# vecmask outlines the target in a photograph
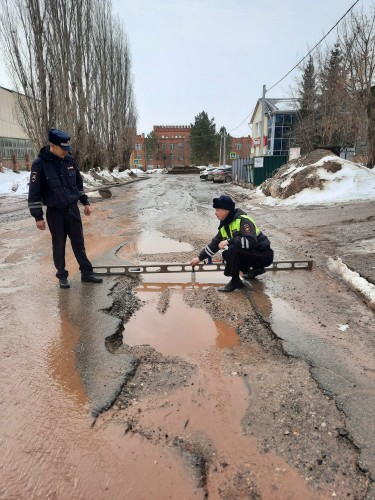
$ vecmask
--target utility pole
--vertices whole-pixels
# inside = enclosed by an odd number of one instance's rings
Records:
[[[261,122],[260,141],[260,154],[262,157],[263,153],[264,133],[264,123],[265,105],[265,101],[266,87],[267,86],[263,85],[262,99]]]
[[[223,165],[226,165],[227,155],[227,150],[226,152],[227,146],[227,132],[225,129],[224,134],[224,139],[223,156]]]
[[[222,151],[222,145],[223,135],[221,132],[220,137],[220,144],[219,159],[219,166],[221,165]]]

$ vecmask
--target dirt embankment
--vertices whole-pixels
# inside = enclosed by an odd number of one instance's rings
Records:
[[[289,162],[285,165],[271,178],[265,181],[262,186],[262,190],[263,194],[277,198],[286,199],[301,192],[303,190],[317,188],[323,190],[325,182],[318,173],[318,168],[315,164],[324,158],[333,155],[325,150],[316,150]],[[342,169],[341,163],[329,160],[322,164],[319,168],[325,169],[328,172],[335,173]]]

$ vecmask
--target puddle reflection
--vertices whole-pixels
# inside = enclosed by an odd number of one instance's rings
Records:
[[[179,241],[166,237],[163,233],[156,231],[143,231],[140,237],[139,244],[139,252],[145,254],[166,253],[177,252],[190,251],[194,248],[188,243],[183,242]]]
[[[51,346],[48,361],[50,373],[63,389],[66,395],[68,395],[75,403],[81,407],[88,408],[88,399],[83,384],[82,379],[77,369],[75,348],[79,342],[81,335],[80,329],[72,323],[69,317],[70,303],[71,294],[65,294],[60,291],[58,308],[60,315],[60,335]]]
[[[147,289],[147,291],[138,291],[139,298],[147,303],[124,326],[123,342],[131,346],[145,344],[150,345],[163,354],[178,355],[200,351],[215,345],[219,348],[231,347],[238,344],[240,340],[233,328],[218,320],[213,320],[209,314],[202,309],[189,307],[183,299],[182,294],[165,284],[155,283],[151,285],[164,285],[156,289]],[[148,292],[163,291],[171,291],[164,298],[161,292],[152,294]],[[186,284],[174,284],[183,286]]]

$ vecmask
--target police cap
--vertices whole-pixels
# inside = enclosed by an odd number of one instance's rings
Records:
[[[69,134],[61,130],[56,129],[52,128],[49,132],[48,138],[49,142],[60,147],[64,150],[66,151],[70,151],[73,149],[72,148],[70,144],[70,138]]]

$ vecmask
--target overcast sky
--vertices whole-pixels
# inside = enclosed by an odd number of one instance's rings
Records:
[[[129,39],[132,57],[135,94],[138,113],[138,133],[149,133],[154,125],[187,125],[194,122],[195,115],[205,110],[210,118],[214,117],[217,128],[224,125],[233,136],[249,135],[248,118],[262,92],[263,83],[269,89],[302,58],[338,20],[356,0],[131,0],[113,0],[114,11],[122,20]],[[296,69],[292,74],[269,93],[267,97],[290,97],[290,85],[300,73]],[[353,10],[370,10],[374,0],[360,0]],[[9,81],[0,65],[0,85],[10,87]],[[327,39],[328,43],[335,43],[334,31]]]

